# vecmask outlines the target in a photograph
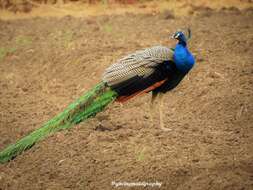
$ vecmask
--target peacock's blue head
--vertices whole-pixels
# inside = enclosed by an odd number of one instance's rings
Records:
[[[187,41],[189,40],[191,36],[191,32],[189,28],[187,37],[184,32],[181,31],[177,31],[173,36],[173,38],[178,40],[178,43],[174,49],[173,59],[178,70],[184,73],[187,73],[193,66],[195,62],[195,60],[193,56],[186,46],[187,45]]]
[[[174,32],[176,33],[172,36],[173,38],[178,40],[180,44],[186,45],[187,44],[187,40],[191,37],[191,31],[192,30],[188,29],[188,36],[186,37],[184,33],[185,32],[180,31]]]

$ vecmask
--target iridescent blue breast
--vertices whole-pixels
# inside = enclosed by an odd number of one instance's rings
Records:
[[[181,44],[177,44],[175,48],[174,55],[173,54],[173,59],[177,68],[180,72],[185,73],[189,72],[193,66],[195,62],[195,60],[193,56],[189,51],[185,45]]]

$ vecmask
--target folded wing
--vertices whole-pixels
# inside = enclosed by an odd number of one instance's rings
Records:
[[[103,75],[103,80],[109,86],[118,92],[119,96],[118,100],[124,100],[134,96],[143,92],[151,91],[152,90],[163,84],[166,79],[167,74],[166,69],[170,69],[170,65],[173,60],[173,50],[166,47],[160,46],[157,46],[143,50],[138,51],[123,58],[119,60],[106,69]]]

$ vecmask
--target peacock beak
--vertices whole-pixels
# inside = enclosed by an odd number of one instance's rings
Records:
[[[180,35],[179,33],[175,33],[174,36],[173,34],[171,38],[176,39],[178,40]]]

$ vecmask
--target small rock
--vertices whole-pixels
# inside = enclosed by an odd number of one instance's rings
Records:
[[[199,159],[193,159],[192,162],[199,162]]]
[[[146,8],[148,6],[144,4],[142,5],[140,5],[139,8]]]
[[[163,18],[166,20],[171,19],[175,19],[175,17],[172,11],[168,10],[165,10],[163,13]]]

